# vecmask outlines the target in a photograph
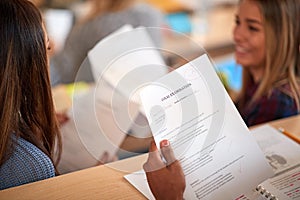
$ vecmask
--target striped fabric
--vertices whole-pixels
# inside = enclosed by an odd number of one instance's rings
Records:
[[[0,189],[4,189],[8,188],[45,179],[55,176],[55,170],[53,165],[51,161],[47,155],[46,155],[39,149],[34,145],[21,138],[19,138],[15,149],[12,155],[0,168]]]

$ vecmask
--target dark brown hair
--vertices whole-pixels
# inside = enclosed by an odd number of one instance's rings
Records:
[[[12,138],[12,133],[17,137],[21,137],[30,142],[36,146],[52,159],[53,159],[55,151],[55,144],[58,148],[58,155],[60,155],[61,149],[61,140],[57,122],[55,115],[48,71],[48,61],[45,32],[41,15],[38,9],[30,2],[26,0],[0,0],[0,39],[1,43],[0,56],[0,105],[2,105],[0,112],[0,128],[1,132],[0,143],[0,165],[2,165],[12,152],[15,145]]]

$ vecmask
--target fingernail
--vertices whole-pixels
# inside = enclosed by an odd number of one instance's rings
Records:
[[[164,147],[168,147],[170,144],[168,140],[162,140],[161,142],[161,146]]]

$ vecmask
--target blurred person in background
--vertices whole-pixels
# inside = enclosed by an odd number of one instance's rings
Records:
[[[243,86],[239,100],[237,105],[244,119],[248,126],[297,114],[299,113],[299,100],[300,96],[299,85],[300,61],[299,54],[300,26],[299,22],[300,16],[300,5],[298,0],[240,0],[236,17],[236,25],[234,29],[234,38],[236,45],[236,50],[235,54],[237,62],[243,66]],[[172,199],[178,199],[182,200],[186,184],[182,168],[174,156],[171,145],[167,140],[160,141],[161,155],[153,141],[150,145],[148,159],[144,165],[144,169],[150,189],[157,200]],[[163,162],[162,156],[167,161]]]
[[[31,1],[36,7],[40,8],[44,7],[46,2],[45,0],[28,0]]]
[[[51,60],[51,65],[50,69],[51,81],[53,86],[62,83],[73,83],[75,80],[89,82],[94,82],[90,65],[87,58],[86,60],[88,51],[94,47],[97,43],[97,42],[126,24],[130,24],[134,27],[142,26],[147,27],[163,27],[165,23],[163,14],[157,9],[145,3],[142,3],[135,0],[89,0],[91,5],[91,10],[84,19],[78,22],[71,31],[66,40],[63,50],[57,53]],[[161,39],[160,33],[151,34],[151,36],[155,44],[160,45]],[[81,67],[80,75],[76,79],[77,73]]]
[[[299,49],[299,44],[300,26],[299,21],[300,5],[297,0],[240,0],[239,7],[236,16],[236,24],[233,32],[235,44],[235,61],[243,67],[242,88],[236,105],[245,122],[249,126],[291,116],[298,114],[300,110],[299,69],[300,62]]]

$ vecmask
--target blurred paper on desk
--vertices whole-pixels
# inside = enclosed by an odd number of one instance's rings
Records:
[[[94,48],[89,51],[88,55],[92,68],[94,78],[97,84],[98,80],[104,80],[111,84],[112,86],[126,97],[134,101],[139,102],[139,90],[146,84],[159,78],[168,72],[166,65],[159,51],[159,47],[154,44],[150,36],[150,32],[161,31],[158,29],[145,28],[143,27],[133,28],[129,25],[125,25],[115,32],[98,42]]]
[[[155,198],[151,192],[149,185],[147,184],[147,180],[146,175],[143,170],[124,176],[124,178],[140,191],[144,196],[151,200],[155,200]]]
[[[113,96],[114,100],[111,100],[113,90],[107,85],[103,85],[99,91],[97,88],[93,87],[87,92],[73,98],[73,106],[69,113],[70,120],[65,124],[61,128],[63,143],[63,149],[61,161],[58,167],[61,173],[65,173],[91,167],[96,165],[104,152],[107,152],[111,157],[115,155],[121,143],[125,137],[132,123],[132,117],[133,119],[137,116],[139,106],[129,101],[121,95],[119,95],[114,91]]]
[[[267,124],[256,128],[251,130],[251,132],[254,136],[258,144],[262,150],[265,155],[266,159],[272,167],[275,174],[278,174],[284,171],[296,166],[296,165],[300,165],[300,145],[286,136],[278,130]]]

